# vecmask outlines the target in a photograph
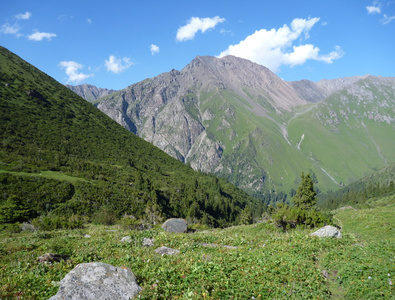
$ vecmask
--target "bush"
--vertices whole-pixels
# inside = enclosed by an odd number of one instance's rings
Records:
[[[27,220],[30,214],[30,210],[29,208],[22,199],[14,195],[11,195],[5,202],[0,205],[0,223],[7,223],[22,222]]]
[[[314,209],[306,210],[296,207],[290,207],[289,205],[280,203],[276,209],[272,209],[273,214],[272,215],[273,220],[276,226],[281,228],[284,230],[295,228],[298,226],[302,226],[305,228],[311,228],[320,227],[325,225],[329,225],[333,224],[331,216],[322,212],[318,211]]]
[[[147,230],[152,228],[152,226],[143,220],[139,219],[137,219],[133,216],[124,215],[119,221],[118,224],[122,226],[120,227],[125,230]]]
[[[19,223],[16,223],[12,224],[4,224],[0,225],[0,231],[2,231],[12,233],[18,233],[22,231],[21,227]]]
[[[111,210],[104,206],[102,206],[97,212],[93,214],[92,219],[92,223],[98,225],[113,225],[117,223],[118,219],[115,213]]]
[[[73,215],[69,217],[61,216],[42,216],[38,218],[33,219],[32,221],[32,225],[36,228],[40,229],[41,230],[47,230],[49,231],[59,229],[75,229],[82,228],[84,227],[84,223],[86,223],[86,219],[85,218],[78,215]]]

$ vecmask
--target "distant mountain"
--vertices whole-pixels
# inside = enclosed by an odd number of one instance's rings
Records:
[[[330,191],[327,193],[320,195],[317,202],[320,207],[325,209],[332,210],[344,206],[348,206],[352,205],[354,208],[366,206],[367,202],[373,202],[379,198],[387,196],[395,195],[395,163],[393,163],[380,170],[358,180],[336,191]],[[394,202],[395,198],[391,201]]]
[[[118,218],[127,215],[137,219],[141,218],[156,219],[171,217],[189,218],[190,222],[199,221],[210,226],[225,226],[237,223],[241,211],[247,206],[259,215],[263,208],[263,204],[228,182],[196,171],[166,154],[161,150],[124,129],[92,105],[65,87],[6,49],[0,46],[0,222],[9,220],[22,221],[49,214],[53,216],[70,216],[77,215],[89,217],[101,211],[104,216],[114,215]]]
[[[352,76],[354,77],[341,78],[329,80],[328,79],[324,79],[317,82],[313,82],[308,80],[294,81],[290,83],[300,97],[305,100],[311,102],[318,102],[323,100],[328,97],[332,93],[340,90],[356,82],[361,79],[365,78],[367,76]]]
[[[74,85],[66,85],[67,89],[68,88],[86,100],[90,102],[95,102],[98,98],[106,96],[114,92],[115,92],[115,90],[103,88],[99,88],[93,85],[85,84],[81,84],[83,85],[72,86]]]
[[[124,127],[197,170],[213,173],[227,179],[246,190],[255,194],[270,190],[287,192],[292,188],[297,188],[301,171],[313,173],[321,190],[338,188],[395,161],[394,152],[395,131],[394,116],[395,106],[394,79],[369,76],[358,76],[333,80],[286,82],[264,67],[247,60],[231,56],[220,58],[199,55],[181,71],[173,70],[135,84],[97,100],[96,106]]]

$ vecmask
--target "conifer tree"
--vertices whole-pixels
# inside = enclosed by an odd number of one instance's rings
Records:
[[[245,225],[252,224],[253,219],[252,221],[251,213],[250,209],[247,207],[245,207],[243,211],[242,211],[240,215],[240,219],[239,224],[241,225]]]
[[[302,180],[293,199],[293,202],[296,207],[301,209],[304,210],[311,210],[316,204],[316,193],[314,189],[314,185],[312,180],[310,174],[307,174],[306,177],[302,171],[301,178]]]

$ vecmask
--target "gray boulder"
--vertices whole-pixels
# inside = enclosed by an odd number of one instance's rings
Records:
[[[137,284],[135,276],[128,267],[115,267],[108,264],[96,262],[91,263],[83,263],[78,265],[61,280],[59,290],[57,294],[48,300],[58,300],[62,299],[75,300],[81,299],[104,300],[116,299],[123,300],[128,300],[136,296],[141,291],[141,287]]]
[[[311,234],[312,236],[325,237],[329,237],[342,238],[342,234],[341,234],[340,230],[335,227],[328,225],[327,225]]]
[[[122,238],[121,241],[121,242],[125,242],[130,243],[132,240],[130,236],[126,236]]]
[[[47,253],[37,258],[38,259],[40,263],[47,263],[51,264],[55,262],[60,262],[61,260],[65,260],[65,261],[69,260],[69,256],[67,255],[57,254],[51,253]]]
[[[165,255],[176,255],[181,252],[180,251],[175,249],[170,248],[163,246],[161,247],[156,249],[155,252],[162,255],[162,256]]]
[[[143,238],[143,242],[142,245],[148,247],[150,247],[154,245],[154,239],[147,238]]]
[[[170,218],[172,219],[168,219],[162,226],[163,229],[168,232],[183,233],[187,231],[187,222],[185,219],[177,218]]]

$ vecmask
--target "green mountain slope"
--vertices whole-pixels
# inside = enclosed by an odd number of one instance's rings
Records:
[[[225,226],[236,222],[240,211],[248,204],[257,213],[262,210],[262,205],[231,184],[211,176],[196,172],[155,147],[127,131],[81,98],[59,83],[4,48],[0,48],[0,179],[1,185],[0,204],[0,213],[9,213],[11,207],[19,207],[20,215],[10,216],[2,220],[16,220],[20,221],[50,213],[57,215],[69,215],[76,214],[90,216],[100,210],[109,211],[119,217],[125,214],[132,215],[138,218],[153,214],[156,218],[176,216],[197,220],[212,226]]]
[[[330,191],[324,194],[321,194],[317,202],[320,207],[326,209],[335,209],[343,206],[350,205],[354,207],[362,207],[371,206],[378,198],[394,196],[395,194],[395,163],[394,163],[374,173],[335,191]]]
[[[338,184],[348,184],[358,179],[382,168],[395,161],[395,120],[394,116],[395,102],[395,94],[394,90],[395,80],[391,78],[367,77],[333,94],[325,100],[306,110],[290,120],[287,127],[289,134],[289,138],[293,146],[298,148],[307,158],[314,162],[331,177],[332,181]]]

